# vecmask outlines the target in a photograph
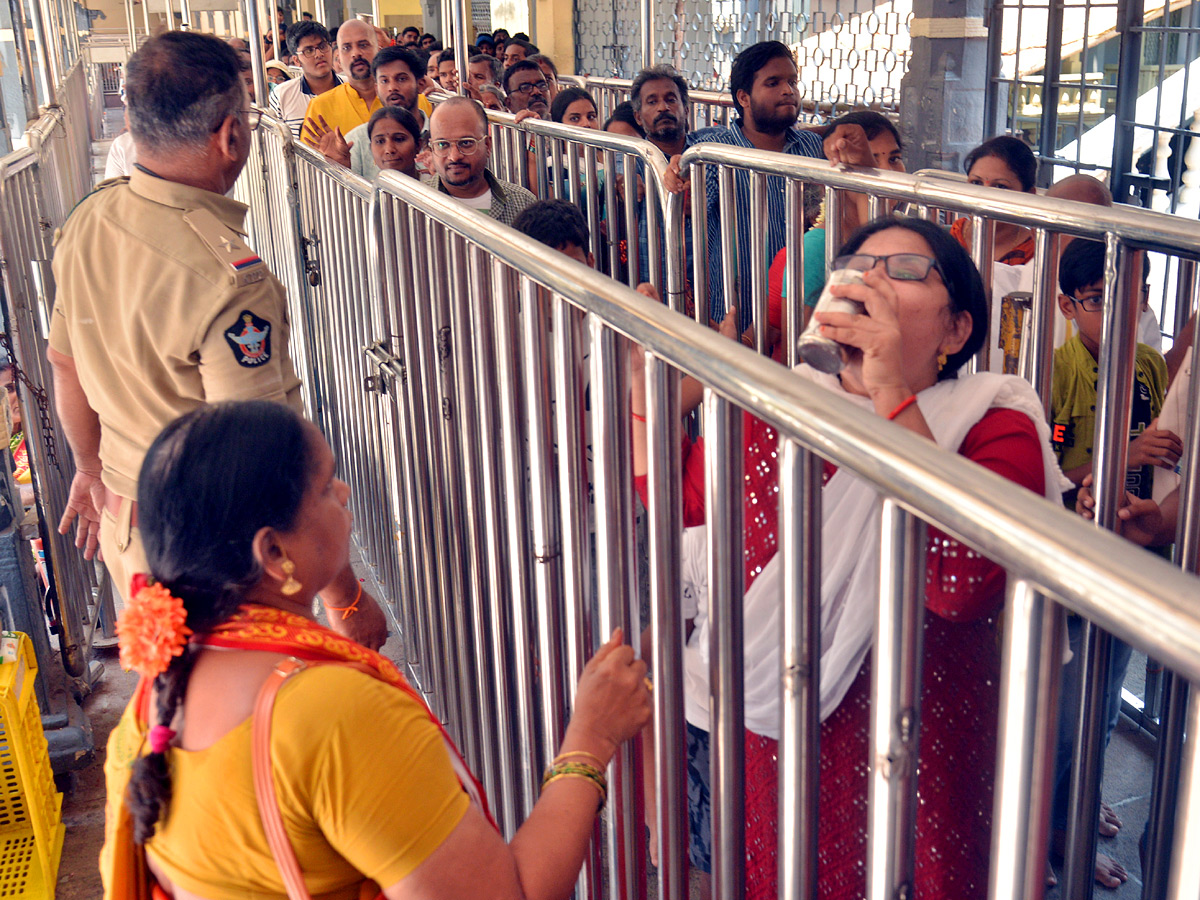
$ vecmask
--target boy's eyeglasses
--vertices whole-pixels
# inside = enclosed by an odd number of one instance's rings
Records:
[[[1069,299],[1085,311],[1091,313],[1100,312],[1103,308],[1103,295],[1095,295],[1097,296],[1081,297],[1070,296]]]
[[[330,47],[329,43],[324,40],[319,43],[305,47],[299,50],[299,54],[306,59],[311,58],[319,53],[323,54],[329,51]]]
[[[936,270],[944,282],[945,275],[936,259],[921,254],[911,253],[902,253],[882,256],[863,254],[853,254],[836,257],[833,263],[833,269],[838,270],[846,269],[864,272],[872,270],[880,262],[884,263],[886,273],[889,278],[900,281],[922,281],[927,278],[931,269]]]

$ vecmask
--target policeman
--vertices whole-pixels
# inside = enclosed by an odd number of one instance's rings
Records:
[[[148,570],[137,529],[137,480],[145,452],[164,425],[201,404],[223,400],[271,399],[301,408],[300,383],[288,353],[289,323],[284,288],[243,240],[246,206],[227,197],[246,161],[259,114],[250,110],[235,51],[218,39],[195,32],[171,31],[148,41],[127,63],[128,119],[139,159],[131,176],[106,181],[78,205],[63,228],[52,263],[58,292],[51,322],[48,357],[53,368],[57,409],[77,466],[60,529],[65,534],[77,518],[77,543],[90,559],[99,545],[116,587],[124,592],[133,574]],[[387,635],[383,614],[348,567],[321,596],[330,608],[356,606],[357,614],[330,614],[333,627],[370,646],[379,647]],[[230,502],[255,503],[254,497],[237,497]]]

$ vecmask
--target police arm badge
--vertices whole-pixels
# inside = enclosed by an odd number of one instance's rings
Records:
[[[271,358],[271,323],[247,310],[243,310],[231,327],[224,330],[224,335],[239,365],[248,368],[256,368],[267,364]]]

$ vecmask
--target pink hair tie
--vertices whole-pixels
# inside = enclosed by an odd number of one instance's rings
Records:
[[[153,753],[160,754],[165,753],[176,735],[175,731],[166,726],[161,725],[157,725],[150,728],[148,737],[151,751]]]

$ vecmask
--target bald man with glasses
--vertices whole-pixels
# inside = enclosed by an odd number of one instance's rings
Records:
[[[534,195],[521,186],[498,179],[487,168],[491,148],[486,112],[477,101],[463,97],[455,97],[439,103],[430,119],[430,144],[436,176],[426,179],[426,184],[507,225],[511,225],[524,209],[536,201]]]

